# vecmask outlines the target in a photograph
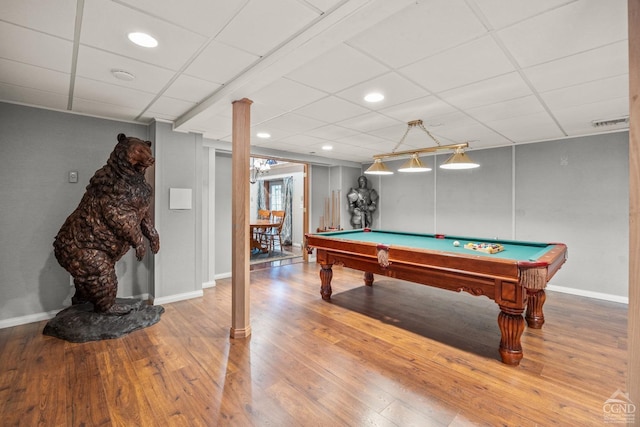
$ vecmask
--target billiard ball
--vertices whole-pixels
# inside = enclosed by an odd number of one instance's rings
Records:
[[[459,241],[454,241],[453,244],[453,246],[458,247],[460,245]]]

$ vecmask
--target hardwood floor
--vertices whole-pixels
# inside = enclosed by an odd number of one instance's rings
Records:
[[[250,266],[250,270],[253,271],[267,268],[278,267],[292,264],[297,263],[304,262],[302,256],[302,248],[290,245],[284,245],[282,248],[283,251],[290,252],[294,257],[284,259],[280,259],[262,262],[258,262],[252,261]]]
[[[0,330],[0,411],[3,425],[84,426],[102,425],[177,426],[471,426],[586,426],[603,424],[603,404],[617,389],[626,390],[626,305],[549,292],[545,306],[546,322],[542,330],[525,329],[522,341],[525,357],[517,368],[499,362],[498,306],[490,300],[376,276],[373,288],[363,286],[360,272],[334,266],[332,304],[320,300],[318,265],[299,263],[251,272],[251,304],[252,336],[246,340],[229,338],[231,311],[231,279],[221,280],[201,298],[164,305],[166,311],[158,324],[119,339],[77,344],[41,335],[45,321]]]

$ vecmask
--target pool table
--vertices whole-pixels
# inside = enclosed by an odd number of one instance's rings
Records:
[[[363,271],[365,285],[372,286],[375,273],[381,275],[459,292],[464,291],[476,296],[484,295],[494,300],[500,308],[498,323],[501,333],[499,351],[502,361],[509,365],[518,365],[523,356],[521,341],[525,321],[522,315],[526,311],[525,317],[529,327],[539,329],[544,323],[543,306],[546,297],[544,290],[548,282],[564,263],[567,257],[567,246],[560,243],[545,243],[490,239],[434,234],[420,234],[379,230],[359,229],[305,235],[308,253],[316,249],[316,259],[320,265],[321,297],[329,302],[331,295],[332,265],[337,264]],[[500,252],[491,254],[465,248],[468,243],[482,243],[499,244],[504,249]]]

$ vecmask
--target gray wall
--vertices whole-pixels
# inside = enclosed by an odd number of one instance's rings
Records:
[[[569,260],[555,284],[562,286],[607,294],[628,296],[629,171],[628,166],[628,132],[598,136],[568,139],[563,141],[520,146],[516,148],[515,165],[516,176],[515,234],[518,239],[561,241],[569,246]]]
[[[440,164],[448,159],[448,155],[437,155],[434,171],[437,177],[436,190],[435,232],[468,236],[512,238],[512,147],[502,148],[470,152],[473,159],[479,163],[481,167],[468,170],[445,170],[439,168]],[[540,236],[538,240],[546,238]]]
[[[146,126],[100,119],[8,104],[0,102],[0,320],[25,317],[22,322],[46,318],[43,313],[57,311],[68,304],[71,290],[69,274],[58,264],[53,254],[53,239],[68,215],[77,207],[94,172],[105,164],[117,142],[116,138],[119,132],[149,140],[148,130]],[[117,265],[118,296],[146,295],[149,291],[148,259],[139,264],[131,251]],[[68,183],[68,173],[72,170],[78,171],[79,183]]]
[[[156,160],[156,224],[162,241],[159,255],[137,262],[131,251],[118,263],[119,296],[153,296],[161,303],[202,294],[202,283],[230,272],[231,253],[231,156],[209,151],[209,164],[201,135],[172,132],[170,124],[158,123],[146,126],[0,103],[0,315],[0,327],[44,319],[68,305],[72,290],[67,273],[57,264],[52,252],[52,240],[67,216],[75,209],[92,174],[106,162],[120,132],[154,141]],[[380,193],[381,201],[373,223],[376,228],[560,242],[569,245],[569,260],[551,283],[552,288],[598,297],[626,299],[628,287],[628,132],[603,135],[470,152],[483,165],[477,170],[452,172],[435,168],[431,173],[369,178],[370,185]],[[352,166],[312,166],[310,170],[311,230],[316,228],[330,190],[341,189],[342,225],[349,229],[345,200],[348,189],[356,185],[361,170]],[[193,209],[185,211],[168,210],[170,187],[193,188]],[[66,182],[69,170],[80,172],[77,185]],[[214,199],[204,206],[206,187]],[[446,156],[424,159],[439,164]],[[216,259],[206,268],[207,253]],[[215,248],[207,247],[206,241],[215,241]]]
[[[232,218],[232,188],[231,179],[232,167],[231,156],[223,153],[216,153],[215,166],[215,196],[216,196],[214,217],[215,235],[215,278],[229,277],[231,270],[231,246],[232,240],[231,236]]]
[[[309,180],[310,198],[309,202],[310,206],[309,229],[310,232],[314,232],[320,224],[320,217],[324,215],[324,201],[328,193],[330,196],[330,168],[325,166],[311,165],[309,169]]]
[[[202,135],[172,132],[170,123],[155,123],[151,126],[154,131],[155,153],[156,160],[155,217],[156,226],[160,234],[161,249],[155,258],[155,285],[152,293],[157,304],[202,294],[202,186],[203,142]],[[192,208],[183,210],[169,210],[170,188],[184,188],[192,190]]]
[[[420,174],[400,174],[374,178],[381,195],[379,228],[398,230],[451,234],[483,238],[496,238],[565,243],[569,249],[569,260],[550,283],[550,288],[591,296],[623,301],[628,296],[628,132],[623,132],[509,147],[471,151],[470,156],[481,164],[480,168],[463,171],[450,171],[434,168],[431,172]],[[424,158],[432,167],[446,161],[447,155]],[[391,169],[399,167],[400,161],[388,163]]]

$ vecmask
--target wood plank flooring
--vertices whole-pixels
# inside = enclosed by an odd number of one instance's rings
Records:
[[[251,304],[252,336],[246,340],[229,338],[231,311],[231,279],[221,280],[201,298],[164,305],[166,310],[158,324],[119,339],[79,344],[41,335],[45,321],[0,330],[0,412],[3,426],[397,426],[587,426],[603,425],[603,403],[618,389],[625,391],[627,306],[548,291],[545,308],[546,322],[542,330],[526,329],[522,339],[524,358],[517,368],[499,362],[498,306],[491,300],[376,276],[373,288],[364,287],[361,272],[334,266],[332,303],[321,301],[318,265],[301,263],[251,271]]]

